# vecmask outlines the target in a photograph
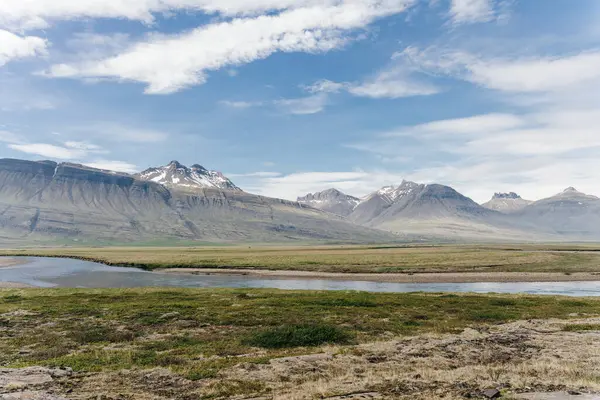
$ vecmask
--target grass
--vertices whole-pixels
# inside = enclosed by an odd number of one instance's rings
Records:
[[[117,247],[2,250],[0,256],[44,256],[67,257],[100,262],[110,265],[132,266],[150,270],[162,268],[222,268],[283,270],[298,270],[319,272],[372,273],[465,272],[557,272],[568,274],[579,272],[600,273],[600,247],[589,245],[529,245],[525,246],[427,246],[420,247],[366,246],[260,247],[255,248],[238,246],[224,247]]]
[[[572,312],[600,316],[600,299],[570,299],[554,297],[368,293],[354,292],[310,292],[269,290],[121,289],[84,290],[70,289],[38,289],[34,290],[0,290],[0,366],[18,366],[39,365],[71,367],[78,371],[96,372],[165,367],[192,379],[203,379],[216,376],[221,370],[243,362],[263,363],[271,358],[310,353],[312,348],[325,344],[363,343],[387,338],[391,335],[413,335],[430,332],[460,332],[466,327],[500,323],[523,319],[567,318]]]
[[[250,338],[243,342],[251,346],[272,349],[318,346],[325,344],[348,344],[353,336],[349,334],[344,330],[334,325],[322,324],[314,325],[285,325],[278,327],[270,328],[266,330],[254,333]]]
[[[568,324],[563,327],[563,331],[572,332],[576,332],[595,331],[600,331],[600,324]]]

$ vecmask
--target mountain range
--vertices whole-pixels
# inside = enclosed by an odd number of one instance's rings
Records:
[[[70,163],[0,159],[0,245],[29,244],[86,243],[90,244],[197,242],[243,242],[266,243],[281,242],[386,243],[402,241],[584,241],[600,239],[600,199],[570,188],[552,197],[532,202],[523,199],[515,193],[496,193],[490,201],[481,205],[448,186],[404,181],[399,186],[387,186],[362,198],[355,197],[334,189],[307,195],[294,202],[246,193],[220,172],[209,170],[197,164],[188,167],[176,161],[132,175]]]
[[[600,236],[600,199],[577,191],[572,187],[554,196],[534,202],[522,199],[517,193],[496,193],[490,201],[480,205],[450,187],[437,184],[426,185],[405,181],[398,186],[387,186],[356,201],[348,202],[344,193],[335,190],[335,196],[330,196],[331,190],[313,194],[299,198],[299,202],[328,211],[337,209],[335,202],[340,201],[345,217],[356,224],[382,230],[409,235],[421,235],[430,239],[438,239],[459,238],[470,241],[518,240],[523,241],[598,240]],[[310,202],[305,199],[318,198],[320,202]]]
[[[182,241],[231,242],[281,242],[318,241],[341,242],[384,242],[396,240],[392,234],[355,225],[338,216],[295,202],[269,198],[245,193],[220,174],[197,166],[187,168],[176,162],[135,175],[95,169],[76,164],[8,159],[0,159],[0,244],[9,245],[15,243],[111,243]]]

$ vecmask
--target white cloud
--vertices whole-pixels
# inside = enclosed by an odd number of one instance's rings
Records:
[[[78,159],[87,156],[87,151],[79,149],[43,143],[29,143],[27,144],[9,144],[8,147],[14,150],[30,154],[56,159],[67,160]]]
[[[261,102],[241,101],[234,101],[224,100],[219,102],[220,104],[231,108],[240,109],[244,109],[261,106],[265,103]]]
[[[46,28],[52,20],[68,20],[82,18],[112,18],[136,20],[146,23],[153,23],[155,14],[159,13],[163,14],[179,10],[185,11],[221,14],[225,16],[255,15],[291,9],[314,7],[328,7],[344,4],[350,7],[358,8],[364,5],[394,7],[412,2],[412,0],[399,1],[395,0],[380,0],[376,2],[365,0],[215,0],[75,0],[27,0],[3,0],[3,6],[0,10],[0,25],[20,29]]]
[[[493,0],[452,0],[449,13],[453,23],[458,24],[485,22],[492,20],[495,14]]]
[[[133,164],[127,162],[112,160],[103,160],[102,159],[89,162],[85,162],[82,164],[90,167],[100,169],[112,171],[123,172],[132,174],[139,171],[139,167]]]
[[[8,31],[0,29],[0,67],[13,60],[30,57],[40,56],[46,53],[47,45],[47,41],[42,38],[34,36],[19,36]]]
[[[401,55],[420,69],[437,74],[447,75],[468,81],[490,89],[513,93],[533,93],[556,92],[567,90],[572,90],[577,86],[600,82],[600,50],[594,50],[573,55],[568,55],[548,57],[508,58],[488,58],[460,51],[446,51],[436,48],[421,50],[414,48],[407,48]]]
[[[316,82],[311,85],[307,86],[303,86],[303,90],[304,89],[309,92],[314,94],[319,93],[337,93],[344,90],[348,87],[348,83],[340,83],[325,79]]]
[[[0,130],[0,142],[10,143],[19,144],[17,143],[22,143],[22,138],[12,132],[8,131]]]
[[[296,173],[274,177],[268,177],[260,179],[254,183],[246,186],[257,193],[267,196],[294,200],[299,196],[311,192],[315,192],[334,187],[344,190],[353,190],[358,189],[367,181],[369,181],[369,174],[362,171],[354,171],[350,172],[316,172]],[[374,183],[371,181],[368,187]]]
[[[407,97],[432,95],[440,92],[440,89],[433,85],[415,81],[410,78],[402,76],[393,76],[386,74],[382,74],[372,80],[357,85],[348,87],[348,92],[356,96],[375,98],[389,98],[393,99]]]
[[[284,99],[275,101],[275,105],[277,106],[285,113],[297,115],[304,115],[315,114],[323,111],[328,103],[328,97],[324,94],[317,94],[311,96],[293,99]]]
[[[393,56],[390,64],[372,76],[360,82],[345,82],[341,83],[328,80],[320,80],[304,89],[312,93],[337,93],[341,91],[345,91],[355,96],[373,98],[377,99],[382,98],[388,98],[392,99],[417,96],[426,96],[440,93],[442,89],[434,85],[423,80],[419,75],[418,69],[406,62],[406,58],[400,53]]]
[[[204,83],[208,72],[225,67],[233,67],[266,58],[277,52],[326,52],[344,45],[354,30],[363,28],[379,18],[399,13],[407,9],[407,0],[347,0],[292,9],[273,15],[264,15],[253,18],[240,18],[229,21],[206,25],[186,33],[168,36],[150,37],[147,41],[138,43],[119,55],[105,59],[71,64],[53,65],[46,75],[55,77],[113,79],[120,81],[133,81],[147,84],[146,93],[158,94],[171,93],[187,87]]]
[[[262,178],[268,178],[277,177],[281,176],[281,173],[277,172],[263,171],[257,171],[259,172],[254,172],[239,174],[224,174],[227,176],[233,178],[233,177],[252,178],[252,177],[257,178],[255,177]]]
[[[72,149],[80,150],[85,151],[91,151],[95,152],[102,151],[102,147],[87,142],[73,141],[68,141],[64,143],[65,147]]]
[[[527,126],[527,121],[522,117],[511,114],[505,114],[493,113],[462,118],[435,121],[386,133],[381,136],[388,137],[414,135],[450,135],[454,136],[461,135],[487,135],[516,128],[521,128]]]

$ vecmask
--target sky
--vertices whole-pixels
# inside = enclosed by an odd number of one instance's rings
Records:
[[[548,197],[571,185],[586,193],[600,195],[600,0],[47,0],[0,0],[0,157],[71,162],[131,173],[174,160],[221,171],[247,192],[288,199],[333,187],[358,197],[405,180],[449,185],[481,203],[497,192],[513,191],[530,200]]]

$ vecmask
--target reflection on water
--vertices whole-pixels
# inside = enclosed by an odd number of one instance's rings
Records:
[[[427,283],[415,284],[317,279],[302,279],[270,278],[234,275],[176,275],[147,272],[140,269],[112,267],[101,264],[77,260],[52,258],[27,258],[28,262],[17,266],[0,268],[0,282],[13,282],[26,284],[38,287],[105,288],[162,287],[208,288],[215,287],[242,288],[265,288],[311,290],[351,290],[377,292],[437,292],[516,293],[579,296],[600,296],[600,282],[556,282],[533,283],[528,282],[512,283]]]

